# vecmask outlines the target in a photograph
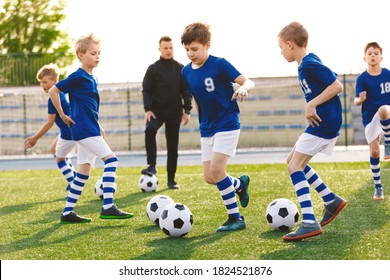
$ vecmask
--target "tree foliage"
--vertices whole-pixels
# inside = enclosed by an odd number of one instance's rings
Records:
[[[66,0],[5,0],[3,5],[0,9],[0,52],[2,60],[7,62],[5,64],[0,62],[0,73],[2,77],[0,83],[10,83],[9,78],[15,78],[15,71],[20,77],[21,81],[16,81],[16,83],[30,84],[35,82],[35,73],[40,67],[38,60],[41,61],[40,64],[55,63],[61,68],[70,65],[74,57],[69,43],[68,34],[59,28],[61,23],[65,20],[66,16],[64,10],[67,4]],[[25,67],[30,73],[19,73],[14,67],[20,67],[21,64]]]

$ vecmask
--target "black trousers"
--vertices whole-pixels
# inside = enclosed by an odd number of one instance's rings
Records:
[[[179,135],[179,131],[182,117],[182,113],[179,114],[166,116],[162,115],[156,115],[156,119],[152,118],[151,121],[146,124],[145,135],[145,144],[147,156],[147,165],[156,165],[157,151],[156,135],[161,126],[165,123],[165,133],[167,149],[167,174],[168,182],[173,182],[175,179],[175,175],[177,168],[178,153]]]

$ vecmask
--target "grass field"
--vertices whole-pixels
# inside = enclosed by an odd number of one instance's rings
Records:
[[[115,199],[116,204],[124,210],[132,212],[136,215],[130,220],[100,220],[99,215],[102,201],[94,195],[93,185],[101,175],[103,169],[94,169],[75,210],[81,215],[92,218],[92,223],[77,225],[60,225],[59,218],[66,199],[65,182],[57,169],[42,171],[1,171],[0,190],[2,194],[0,210],[1,219],[0,256],[2,260],[151,260],[377,260],[390,260],[390,211],[388,182],[390,178],[389,166],[382,163],[382,180],[387,196],[384,201],[372,201],[373,185],[368,163],[316,163],[311,165],[333,191],[348,200],[347,206],[334,221],[325,227],[322,235],[299,242],[289,243],[282,240],[283,233],[272,230],[266,223],[265,210],[269,202],[276,198],[288,198],[297,204],[297,201],[285,164],[230,165],[228,171],[231,175],[236,176],[245,173],[251,176],[250,193],[251,197],[249,206],[241,211],[247,222],[247,230],[228,233],[216,233],[215,231],[226,219],[226,212],[216,187],[208,185],[203,181],[201,166],[182,166],[178,168],[177,179],[182,186],[181,190],[167,190],[166,185],[166,174],[163,166],[158,169],[160,187],[156,193],[142,193],[138,187],[139,172],[140,168],[119,168],[117,174],[118,188]],[[194,228],[185,238],[168,238],[158,227],[153,225],[146,216],[145,208],[149,200],[157,194],[164,194],[188,206],[194,215]],[[316,215],[320,219],[323,207],[322,201],[315,191],[311,192]]]

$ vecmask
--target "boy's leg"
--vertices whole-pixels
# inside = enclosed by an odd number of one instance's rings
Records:
[[[109,158],[104,161],[104,169],[102,181],[103,183],[103,200],[104,204],[102,208],[100,218],[105,219],[125,219],[133,217],[133,214],[124,212],[117,208],[117,207],[113,202],[113,197],[115,189],[114,188],[116,173],[116,169],[118,165],[118,158],[114,156]]]
[[[81,195],[83,188],[89,177],[89,175],[85,175],[79,172],[72,182],[67,198],[66,204],[61,216],[61,223],[83,223],[90,222],[91,219],[78,216],[73,210],[78,200]],[[81,171],[82,173],[83,166],[80,166]],[[89,167],[84,167],[87,169]],[[88,174],[90,172],[85,172]]]
[[[323,217],[319,225],[324,226],[332,221],[344,207],[346,205],[347,201],[340,197],[334,194],[327,186],[317,174],[313,168],[309,165],[306,165],[304,172],[308,182],[311,186],[315,188],[315,189],[322,198],[324,202],[324,206]]]
[[[73,181],[75,177],[75,173],[73,171],[72,166],[70,166],[65,158],[59,158],[57,157],[56,159],[58,168],[59,168],[65,179],[67,180],[68,184],[66,188],[67,192],[70,188],[70,186]]]
[[[380,121],[384,135],[384,149],[385,147],[384,156],[384,160],[389,160],[390,158],[390,119],[385,119],[387,120],[380,120]]]
[[[372,174],[374,182],[375,188],[373,199],[376,200],[382,200],[384,199],[383,188],[381,183],[380,168],[380,157],[376,158],[370,157],[370,167]]]

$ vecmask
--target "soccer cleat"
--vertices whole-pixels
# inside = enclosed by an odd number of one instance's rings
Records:
[[[308,223],[302,222],[299,228],[294,232],[289,233],[283,236],[283,240],[286,241],[298,241],[303,239],[312,237],[320,234],[324,232],[320,225],[316,220],[315,223]]]
[[[133,213],[129,213],[121,211],[116,205],[113,205],[113,206],[107,209],[102,208],[100,216],[101,219],[127,219],[133,217],[134,215]]]
[[[149,165],[148,167],[142,170],[141,169],[141,174],[146,175],[147,175],[151,176],[156,174],[157,173],[155,165]]]
[[[375,188],[375,190],[373,198],[375,200],[384,200],[384,195],[383,188],[379,187],[381,188]]]
[[[246,208],[249,202],[249,196],[248,191],[249,187],[250,177],[246,175],[243,175],[238,178],[240,181],[242,185],[242,188],[238,191],[236,191],[236,192],[239,197],[240,203],[243,208]]]
[[[168,182],[167,186],[168,186],[169,189],[178,189],[181,187],[174,181],[172,182]]]
[[[390,160],[390,144],[384,144],[384,160]]]
[[[321,227],[325,226],[333,220],[345,206],[347,202],[347,201],[340,197],[336,195],[335,194],[335,198],[333,202],[329,204],[324,206],[323,215],[322,219],[320,223]]]
[[[73,211],[66,215],[61,215],[60,223],[63,224],[80,223],[86,223],[91,222],[91,219],[89,218],[85,218],[77,215],[77,213]]]
[[[227,221],[221,226],[217,229],[217,232],[222,232],[239,230],[244,229],[246,228],[246,224],[242,215],[241,218],[239,218],[229,217]]]

